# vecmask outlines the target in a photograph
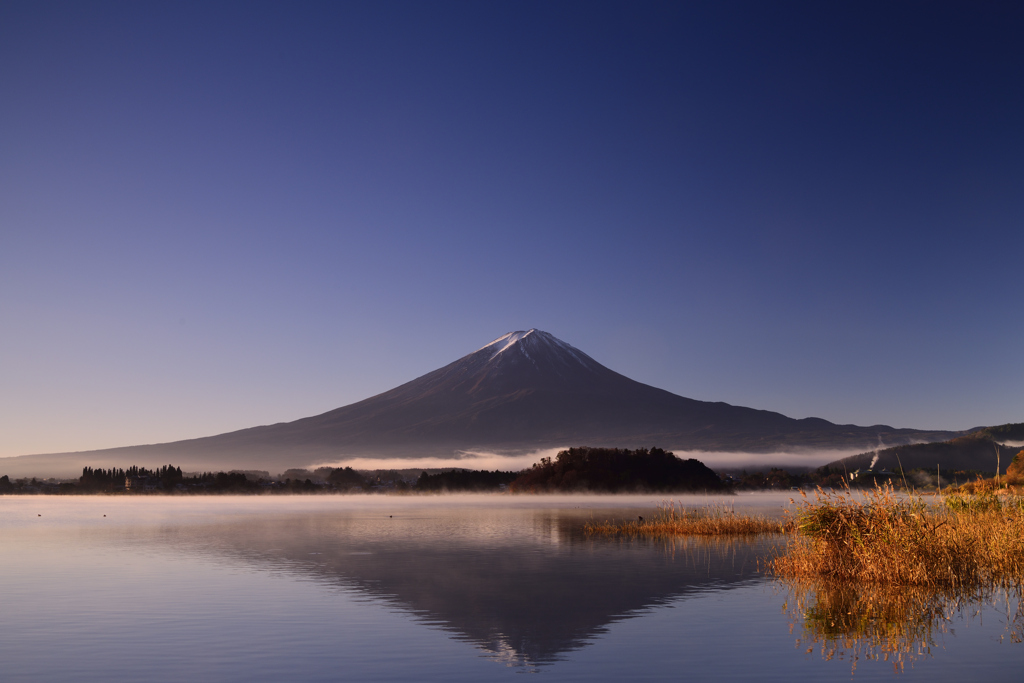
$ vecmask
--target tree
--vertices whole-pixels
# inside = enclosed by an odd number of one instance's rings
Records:
[[[633,450],[584,447],[578,447],[559,452],[554,461],[545,458],[521,474],[509,487],[514,491],[591,491],[614,492],[652,491],[719,491],[725,487],[717,474],[695,459],[683,460],[659,448]]]
[[[1016,479],[1020,478],[1024,478],[1024,450],[1020,450],[1015,456],[1011,463],[1007,468],[1006,473],[1008,477]]]

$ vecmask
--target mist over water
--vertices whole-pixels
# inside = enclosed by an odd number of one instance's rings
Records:
[[[143,527],[170,524],[177,526],[207,525],[229,521],[249,522],[266,517],[329,514],[368,516],[421,513],[432,510],[513,511],[552,511],[579,510],[581,515],[592,516],[611,511],[631,517],[633,510],[652,511],[667,500],[680,501],[693,506],[736,503],[738,496],[694,494],[649,494],[627,495],[597,494],[454,494],[394,495],[364,494],[320,496],[315,495],[249,496],[0,496],[0,530],[72,527],[78,528],[122,526]],[[742,496],[743,509],[781,513],[791,497],[789,493],[753,492]]]
[[[42,496],[0,497],[0,590],[0,650],[5,680],[89,681],[124,680],[375,680],[490,681],[528,671],[558,681],[677,680],[681,671],[696,679],[749,680],[752,665],[763,680],[830,680],[850,674],[848,661],[828,661],[796,649],[785,610],[788,589],[763,576],[764,560],[779,549],[783,540],[633,539],[590,537],[582,530],[586,521],[622,520],[653,514],[663,497],[591,495],[453,495],[419,496],[355,495],[351,496],[197,497]],[[965,671],[997,681],[1019,651],[999,644],[1000,619],[986,617],[984,624],[960,624],[944,644],[947,651],[917,660],[906,676],[932,680],[964,680]],[[731,496],[671,496],[685,506],[724,504],[742,510],[780,516],[790,497],[783,492]],[[890,680],[890,665],[863,662],[855,677]]]

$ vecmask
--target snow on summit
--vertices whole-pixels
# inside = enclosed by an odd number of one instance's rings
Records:
[[[493,360],[505,351],[515,347],[519,348],[523,355],[532,360],[526,346],[543,352],[544,348],[555,351],[557,356],[567,355],[584,367],[589,366],[581,356],[586,356],[568,344],[548,333],[534,328],[524,331],[517,331],[508,333],[484,346],[478,352],[488,349],[493,350],[489,358]],[[564,357],[561,362],[568,362]]]
[[[517,342],[538,331],[533,328],[527,331],[517,331],[508,333],[484,346],[479,351],[489,348],[494,347],[494,350],[491,356],[493,358],[511,347]]]

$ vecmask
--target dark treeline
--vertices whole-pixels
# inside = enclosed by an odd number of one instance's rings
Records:
[[[370,485],[369,479],[350,467],[335,469],[328,474],[327,481],[337,487],[341,488],[366,490]]]
[[[487,471],[456,469],[421,473],[418,478],[408,470],[357,471],[350,467],[310,470],[292,469],[275,479],[265,472],[251,471],[211,472],[186,474],[172,464],[153,469],[137,466],[109,469],[85,467],[77,481],[0,478],[0,493],[113,494],[198,494],[414,492],[430,493],[453,492],[597,492],[618,493],[641,492],[718,492],[764,490],[865,488],[888,482],[897,488],[925,490],[972,482],[992,473],[952,469],[862,470],[851,472],[826,466],[808,472],[792,473],[782,468],[727,474],[721,477],[696,459],[683,460],[659,448],[633,450],[583,447],[560,451],[554,459],[546,458],[523,472]]]
[[[95,492],[102,492],[125,488],[127,479],[137,480],[140,486],[149,481],[158,481],[165,487],[181,483],[184,479],[181,469],[172,465],[167,465],[157,469],[151,470],[144,467],[134,466],[125,469],[111,468],[106,470],[99,468],[84,467],[82,475],[79,479],[78,485],[82,491]]]
[[[465,470],[453,470],[434,474],[422,473],[414,486],[417,491],[430,492],[458,491],[465,492],[481,492],[502,490],[507,487],[521,475],[517,472]]]
[[[842,469],[835,470],[825,467],[810,472],[800,473],[791,473],[784,469],[772,467],[767,473],[760,471],[750,472],[744,471],[738,474],[724,476],[726,483],[732,488],[739,490],[761,490],[803,488],[811,489],[815,487],[839,489],[846,487],[847,483],[853,483]]]
[[[250,479],[244,472],[209,472],[186,475],[173,464],[154,469],[137,466],[109,469],[85,467],[77,482],[31,479],[25,478],[12,481],[6,475],[0,478],[0,493],[42,493],[75,494],[117,493],[128,494],[161,493],[240,493],[283,492],[306,492],[316,489],[311,482],[287,479],[283,481],[272,481],[268,479]]]
[[[961,470],[934,468],[897,469],[893,471],[884,470],[849,471],[838,468],[824,466],[808,472],[793,473],[781,468],[770,468],[767,473],[760,471],[726,475],[724,479],[726,485],[735,490],[746,490],[815,489],[873,488],[877,485],[889,484],[897,489],[924,490],[975,481],[987,474],[977,470]]]
[[[510,489],[519,492],[564,492],[585,491],[614,493],[647,491],[662,492],[722,491],[726,487],[716,473],[696,459],[683,460],[659,448],[632,450],[582,447],[560,451],[554,460],[544,458],[513,481]]]
[[[85,467],[77,481],[42,480],[35,478],[10,479],[7,475],[0,477],[0,494],[36,493],[51,494],[213,494],[224,493],[241,494],[264,493],[321,493],[396,490],[410,490],[412,486],[397,476],[366,476],[350,468],[321,468],[312,473],[306,470],[289,470],[283,478],[271,478],[268,473],[251,471],[209,472],[186,474],[178,466],[168,465],[154,469],[137,466],[125,468],[101,468]]]
[[[258,482],[249,481],[245,474],[236,472],[208,472],[185,476],[180,468],[173,465],[166,465],[156,469],[134,466],[124,469],[113,468],[108,469],[84,467],[82,475],[79,479],[77,489],[83,493],[126,491],[136,492],[157,491],[178,491],[198,488],[219,491],[235,490],[242,491],[258,488]]]

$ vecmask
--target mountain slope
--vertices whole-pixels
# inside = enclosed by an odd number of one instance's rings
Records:
[[[281,468],[346,457],[384,457],[451,456],[455,451],[478,450],[510,452],[577,445],[634,447],[655,445],[673,449],[736,450],[763,452],[792,447],[870,447],[882,440],[889,444],[951,438],[952,432],[923,432],[880,425],[865,427],[834,424],[818,418],[794,419],[773,412],[685,398],[629,379],[605,367],[583,352],[545,332],[533,329],[508,333],[463,358],[384,393],[317,416],[198,439],[163,444],[25,458],[81,459],[88,455],[90,464],[175,462],[190,470],[235,467]]]
[[[931,469],[938,467],[944,470],[974,470],[991,473],[995,472],[997,461],[1003,474],[1021,448],[1019,442],[1024,433],[1024,424],[1018,423],[980,429],[969,434],[945,441],[904,445],[854,455],[829,463],[830,467],[850,471],[873,468],[895,471],[902,467],[908,470],[920,468]]]

